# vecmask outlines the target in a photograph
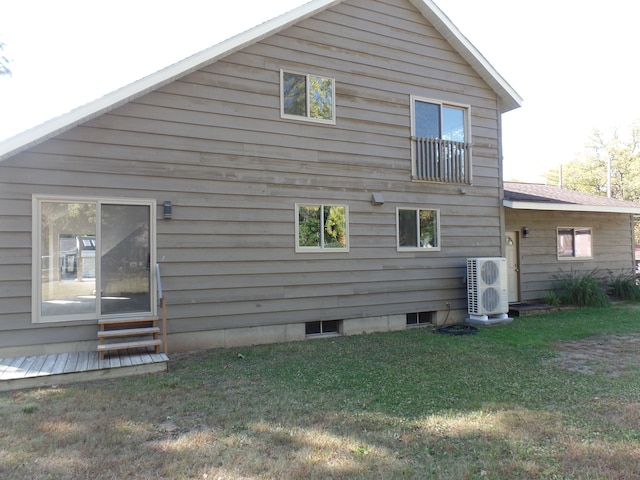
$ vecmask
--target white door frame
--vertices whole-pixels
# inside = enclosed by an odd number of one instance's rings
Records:
[[[509,303],[516,303],[520,301],[520,266],[519,259],[520,255],[519,244],[519,231],[505,231],[505,256],[507,259],[507,272],[508,294],[508,299]]]

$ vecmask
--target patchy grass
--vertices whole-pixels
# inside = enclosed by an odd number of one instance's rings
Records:
[[[370,478],[497,479],[530,478],[630,479],[640,477],[640,367],[620,367],[618,376],[606,375],[606,369],[593,369],[589,373],[562,368],[558,349],[561,344],[640,333],[639,305],[629,304],[606,308],[577,310],[513,321],[507,325],[481,329],[480,335],[449,336],[418,328],[390,334],[380,334],[175,355],[168,374],[73,385],[65,387],[0,394],[0,479],[48,478],[285,479]]]

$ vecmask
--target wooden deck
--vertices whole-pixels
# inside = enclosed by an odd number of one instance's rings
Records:
[[[168,356],[163,353],[150,353],[143,349],[112,353],[101,360],[97,351],[67,353],[9,358],[0,358],[0,392],[20,389],[46,387],[57,385],[138,375],[152,373],[166,372],[168,368]]]

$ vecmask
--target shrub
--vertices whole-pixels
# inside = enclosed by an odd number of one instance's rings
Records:
[[[547,305],[554,306],[559,306],[561,303],[560,299],[558,295],[555,291],[551,291],[547,293],[547,295],[543,298],[543,302]]]
[[[609,285],[610,294],[615,298],[621,300],[640,300],[640,286],[636,282],[635,276],[620,274],[612,279]]]
[[[597,271],[583,273],[572,273],[558,278],[553,290],[562,304],[579,306],[600,307],[609,305],[609,298],[606,292],[601,279],[597,274]]]

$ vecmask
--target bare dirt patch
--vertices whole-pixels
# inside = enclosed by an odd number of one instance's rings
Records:
[[[628,334],[626,335],[606,335],[577,341],[557,343],[557,350],[558,356],[551,362],[562,368],[589,374],[604,374],[610,376],[620,376],[627,368],[640,366],[640,334]]]

